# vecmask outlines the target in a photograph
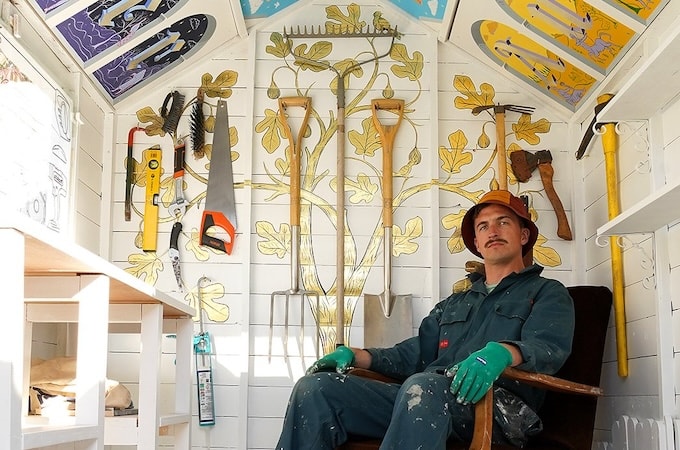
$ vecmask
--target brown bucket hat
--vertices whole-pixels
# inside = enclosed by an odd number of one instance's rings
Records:
[[[532,221],[527,209],[522,200],[506,190],[493,190],[483,195],[475,206],[471,207],[466,213],[462,220],[461,227],[461,232],[463,240],[466,246],[472,253],[481,258],[483,257],[477,250],[474,241],[475,236],[474,225],[474,220],[475,212],[481,204],[496,204],[508,207],[519,217],[521,218],[524,225],[530,232],[528,242],[522,246],[522,254],[525,255],[534,245],[538,236],[538,230],[536,226]]]

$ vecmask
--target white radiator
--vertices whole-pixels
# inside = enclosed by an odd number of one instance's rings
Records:
[[[594,449],[601,450],[676,450],[675,442],[680,442],[680,419],[671,421],[658,420],[646,418],[635,418],[627,416],[621,416],[612,427],[612,441],[611,446],[600,443],[593,446]]]

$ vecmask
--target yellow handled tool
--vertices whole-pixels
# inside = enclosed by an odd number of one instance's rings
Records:
[[[623,256],[621,247],[617,243],[617,236],[610,236],[610,249],[612,269],[612,279],[617,351],[618,367],[618,374],[622,377],[628,377],[628,359],[625,306]],[[608,200],[608,217],[610,221],[620,214],[620,203],[619,199],[617,161],[616,153],[617,147],[617,136],[614,123],[603,123],[599,129],[602,137],[602,143],[605,161],[606,180]],[[614,95],[606,94],[598,97],[598,104],[608,102]]]
[[[142,241],[142,248],[144,252],[152,251],[156,251],[157,245],[157,234],[159,211],[159,201],[161,166],[161,148],[157,145],[143,151],[143,158],[147,163],[145,170],[146,172],[146,186],[144,218]]]

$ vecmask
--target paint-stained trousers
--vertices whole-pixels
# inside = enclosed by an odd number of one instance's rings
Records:
[[[385,383],[356,376],[339,374],[332,372],[322,372],[302,377],[295,385],[288,405],[281,435],[275,450],[332,450],[347,440],[348,435],[352,434],[383,439],[380,450],[434,450],[445,449],[447,439],[469,441],[473,434],[474,406],[457,404],[449,390],[451,379],[439,374],[423,373],[413,375],[401,385]],[[503,435],[498,429],[494,437]]]

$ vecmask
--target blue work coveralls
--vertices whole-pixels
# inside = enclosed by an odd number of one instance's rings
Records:
[[[488,294],[483,279],[477,279],[468,291],[454,294],[437,304],[421,324],[417,335],[389,348],[371,348],[372,361],[370,369],[404,382],[392,384],[333,372],[323,372],[302,376],[295,385],[289,401],[282,431],[276,450],[332,450],[346,441],[348,434],[384,438],[380,449],[409,450],[443,450],[448,439],[465,441],[471,438],[474,425],[474,406],[459,404],[449,390],[451,379],[443,374],[444,369],[459,362],[491,341],[513,344],[520,350],[524,360],[517,368],[540,373],[553,374],[563,365],[570,353],[574,326],[573,302],[566,288],[558,281],[541,277],[542,267],[536,264],[506,277]],[[494,384],[516,395],[536,412],[544,399],[544,391],[500,377]],[[494,423],[494,441],[505,442],[504,437],[498,423]]]

